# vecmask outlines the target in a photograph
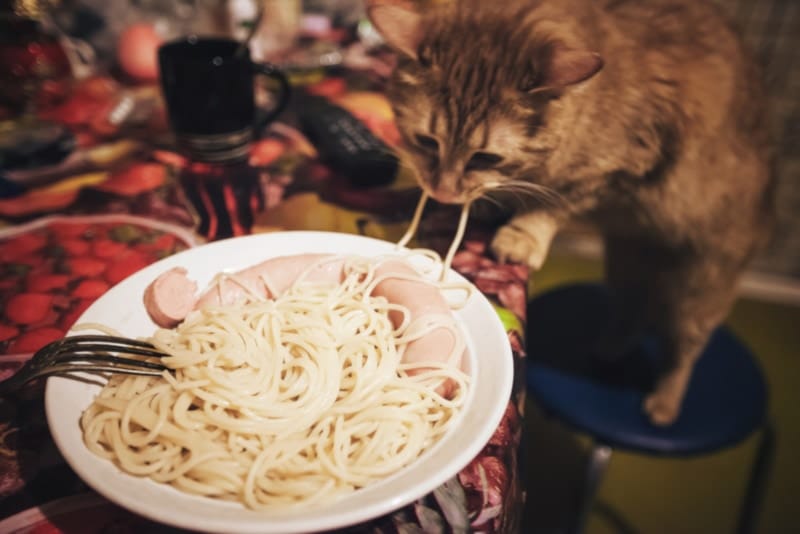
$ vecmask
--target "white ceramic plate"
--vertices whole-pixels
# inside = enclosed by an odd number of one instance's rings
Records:
[[[513,379],[513,357],[503,326],[489,301],[476,289],[466,305],[456,313],[468,338],[469,355],[467,364],[473,379],[466,405],[453,429],[418,460],[400,472],[330,505],[308,506],[280,512],[253,511],[239,504],[187,495],[165,485],[123,473],[111,463],[94,455],[83,444],[78,418],[99,390],[99,386],[61,377],[48,379],[45,401],[48,421],[55,442],[68,463],[84,481],[111,501],[148,518],[177,527],[210,532],[249,533],[297,533],[339,528],[368,520],[393,511],[427,494],[455,475],[479,453],[500,422],[510,396]],[[280,232],[229,239],[190,249],[155,263],[126,279],[98,299],[77,322],[101,322],[129,336],[148,336],[156,329],[142,305],[142,295],[147,285],[159,274],[171,267],[184,266],[202,289],[220,271],[241,269],[271,257],[311,252],[374,255],[392,252],[394,244],[366,237],[328,232]],[[449,278],[464,280],[460,275],[451,271]]]

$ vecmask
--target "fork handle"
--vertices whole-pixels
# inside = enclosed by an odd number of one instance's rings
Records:
[[[0,398],[12,396],[17,391],[34,377],[25,377],[18,370],[14,375],[0,382]]]

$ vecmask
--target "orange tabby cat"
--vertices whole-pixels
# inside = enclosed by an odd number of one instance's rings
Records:
[[[537,269],[543,264],[552,238],[564,222],[579,215],[595,222],[604,235],[607,281],[621,301],[620,332],[648,327],[665,339],[669,361],[643,407],[655,424],[670,424],[677,416],[693,366],[713,329],[723,321],[735,297],[737,279],[770,227],[772,206],[768,142],[757,70],[747,57],[737,37],[712,5],[702,0],[451,0],[421,9],[409,2],[372,0],[369,17],[399,57],[389,90],[408,163],[416,170],[421,187],[439,202],[459,204],[488,196],[514,210],[510,220],[498,230],[491,247],[499,260],[524,262]]]

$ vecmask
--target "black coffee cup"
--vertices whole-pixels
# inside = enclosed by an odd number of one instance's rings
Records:
[[[273,64],[252,62],[248,48],[241,49],[238,41],[222,38],[208,38],[191,36],[166,43],[159,48],[158,55],[161,85],[169,119],[179,150],[192,159],[209,162],[220,162],[246,159],[252,141],[285,107],[289,100],[290,86],[286,77]],[[255,79],[259,74],[278,81],[274,106],[268,110],[258,110],[255,101]]]

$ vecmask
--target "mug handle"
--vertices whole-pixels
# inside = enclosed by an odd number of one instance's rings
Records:
[[[276,103],[273,109],[269,111],[266,115],[259,120],[255,127],[256,135],[260,135],[263,129],[281,112],[285,109],[288,103],[291,92],[290,84],[286,76],[274,65],[267,63],[254,63],[255,73],[278,81],[279,85],[279,89]]]

